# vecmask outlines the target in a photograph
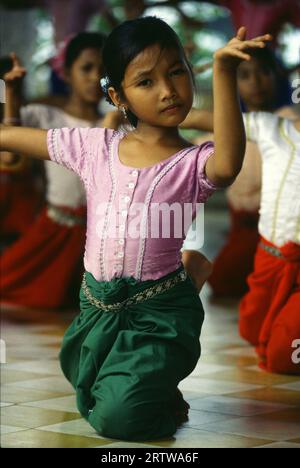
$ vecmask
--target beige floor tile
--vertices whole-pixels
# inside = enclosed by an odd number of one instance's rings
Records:
[[[74,413],[78,412],[76,404],[76,399],[74,394],[68,396],[56,398],[52,398],[36,401],[29,402],[22,406],[30,406],[38,408],[42,408],[51,410],[55,410],[69,412]]]
[[[243,346],[241,347],[235,347],[237,348],[230,347],[229,349],[225,349],[223,352],[224,355],[232,355],[242,357],[251,357],[256,358],[256,353],[253,347]]]
[[[13,403],[1,401],[0,404],[1,409],[3,407],[5,407],[13,405]]]
[[[203,360],[201,358],[199,362],[197,365],[194,370],[190,375],[190,377],[197,376],[204,376],[209,374],[213,374],[217,372],[229,371],[232,370],[232,366],[226,366],[214,364],[207,364],[201,361]]]
[[[79,418],[79,414],[60,411],[46,410],[41,408],[37,408],[22,406],[13,405],[5,408],[1,408],[1,420],[2,424],[6,425],[10,425],[19,427],[30,428],[36,428],[36,427],[59,423]]]
[[[181,382],[180,382],[179,386],[180,390],[199,391],[210,394],[227,394],[240,391],[245,391],[263,388],[262,386],[235,382],[222,381],[221,385],[215,380],[209,378],[195,377],[189,377]]]
[[[264,387],[266,388],[254,390],[236,393],[231,394],[232,397],[244,398],[277,403],[291,405],[300,406],[300,393],[295,391],[280,389],[273,387]]]
[[[300,444],[300,437],[292,440],[289,440],[289,442],[296,443]]]
[[[242,448],[253,447],[270,442],[268,439],[263,440],[258,438],[251,438],[226,434],[223,434],[201,430],[194,429],[188,428],[190,429],[182,429],[178,430],[174,437],[171,439],[156,441],[148,441],[151,445],[155,445],[160,447],[175,448]]]
[[[299,379],[289,383],[278,385],[277,384],[275,388],[285,389],[287,390],[291,390],[295,391],[300,392],[300,378],[298,377],[296,378]]]
[[[32,372],[27,372],[15,370],[6,369],[2,367],[1,370],[1,385],[12,383],[20,381],[25,381],[31,379],[39,378],[40,376],[39,374]]]
[[[224,381],[229,381],[245,383],[250,383],[250,384],[267,386],[281,384],[286,384],[284,385],[278,385],[278,388],[285,388],[293,390],[300,388],[300,381],[295,382],[298,378],[294,377],[295,381],[291,383],[291,377],[283,375],[267,373],[268,372],[262,372],[251,370],[247,368],[233,368],[233,367],[228,370],[220,371],[213,373],[209,374],[209,379]],[[200,379],[203,375],[199,375]]]
[[[7,347],[7,362],[10,362],[10,357],[17,359],[23,360],[48,359],[57,359],[58,357],[60,346],[55,344],[53,347],[49,345],[42,346],[42,345],[31,346],[13,347]]]
[[[2,447],[5,448],[91,448],[102,445],[98,439],[79,436],[34,430],[28,430],[12,434],[4,435],[2,438]]]
[[[199,428],[205,429],[205,427],[202,427],[210,423],[226,421],[228,419],[228,415],[222,414],[221,413],[198,410],[193,409],[193,402],[191,402],[191,408],[189,411],[189,418],[188,422],[184,423],[183,427]]]
[[[219,395],[221,396],[212,396],[204,398],[192,400],[190,404],[192,409],[213,412],[226,415],[229,416],[249,416],[273,412],[287,409],[292,407],[286,405],[248,399],[231,398],[231,395],[225,396]]]
[[[8,349],[13,348],[11,349],[18,348],[23,347],[23,346],[27,347],[29,346],[34,347],[38,345],[44,345],[56,343],[61,344],[62,339],[60,336],[50,335],[43,335],[37,334],[39,335],[31,334],[21,334],[19,333],[15,335],[6,336],[6,333],[1,333],[1,337],[5,342]]]
[[[22,427],[11,426],[7,425],[2,425],[1,423],[0,430],[0,435],[12,433],[22,431],[27,430],[26,428]]]
[[[11,369],[26,372],[31,372],[44,374],[57,375],[62,375],[62,371],[58,362],[59,361],[52,359],[54,360],[36,360],[17,362],[5,365],[4,369],[13,370]]]
[[[62,396],[62,392],[50,392],[50,391],[31,388],[23,388],[19,386],[15,386],[14,384],[7,384],[0,387],[1,398],[5,401],[13,403],[18,403],[18,404],[37,401],[42,400],[54,399]],[[72,392],[67,393],[66,391],[66,395]]]
[[[242,356],[234,355],[224,355],[221,353],[214,353],[216,354],[211,354],[203,356],[200,358],[204,363],[208,364],[227,365],[236,367],[248,367],[257,364],[257,358],[255,357]]]
[[[275,443],[264,445],[256,448],[300,448],[300,444],[287,442],[285,441],[281,441],[283,442],[273,442]]]
[[[282,420],[280,417],[272,417],[272,413],[262,415],[249,417],[230,419],[222,422],[207,424],[205,429],[209,431],[215,431],[221,433],[228,433],[236,435],[240,435],[251,438],[261,438],[270,439],[274,441],[280,441],[289,439],[300,436],[300,426],[299,422]]]
[[[300,429],[300,408],[291,407],[289,408],[281,409],[268,414],[266,414],[265,419],[269,421],[273,421],[275,425],[278,422],[295,423],[299,425],[299,431]],[[286,438],[283,439],[286,440]],[[299,435],[300,437],[300,432]]]
[[[53,432],[65,434],[89,437],[92,437],[106,441],[106,443],[113,442],[113,440],[105,438],[100,436],[89,423],[82,418],[78,418],[70,421],[61,422],[56,424],[51,425],[47,425],[39,427],[39,430],[50,432]]]
[[[15,387],[24,388],[30,388],[38,390],[45,390],[50,392],[54,392],[68,394],[72,394],[73,390],[71,384],[66,380],[64,376],[44,377],[39,376],[38,378],[28,380],[24,380],[8,384]]]

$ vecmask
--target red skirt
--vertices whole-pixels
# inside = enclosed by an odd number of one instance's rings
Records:
[[[291,242],[279,249],[263,238],[257,250],[254,272],[248,277],[249,291],[242,300],[240,306],[240,316],[239,327],[241,336],[255,346],[260,360],[259,364],[261,368],[271,372],[283,373],[300,374],[300,362],[296,359],[295,347],[300,337],[300,246]]]
[[[3,253],[0,259],[1,264],[1,306],[7,305],[19,307],[42,308],[46,309],[72,307],[78,303],[78,298],[83,272],[83,257],[86,237],[85,206],[75,210],[58,209],[59,213],[64,213],[81,221],[74,225],[64,225],[50,217],[48,208],[44,209],[35,222],[22,238],[16,242]]]
[[[259,238],[258,229],[258,223],[259,215],[255,212],[237,211],[230,207],[231,224],[231,228],[228,239],[221,251],[214,261],[212,274],[208,280],[215,296],[224,296],[241,297],[248,291],[247,280],[248,275],[253,271],[255,253],[256,251]]]
[[[36,180],[30,171],[15,172],[9,172],[1,171],[0,176],[0,207],[1,237],[7,237],[13,235],[23,235],[35,219],[38,214],[43,200],[43,196],[36,187]]]

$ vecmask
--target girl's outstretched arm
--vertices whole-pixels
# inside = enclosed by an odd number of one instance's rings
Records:
[[[22,127],[16,127],[1,125],[0,128],[0,151],[7,151],[13,153],[44,160],[50,159],[47,147],[47,130]]]
[[[241,170],[244,158],[246,141],[245,132],[238,94],[237,87],[237,67],[242,60],[251,60],[251,49],[260,48],[265,47],[266,42],[272,39],[270,35],[266,35],[255,38],[251,40],[246,40],[246,28],[242,26],[239,30],[236,37],[229,42],[224,48],[218,50],[214,56],[214,77],[213,81],[214,101],[214,119],[213,117],[214,129],[215,153],[208,161],[206,165],[206,173],[209,179],[217,185],[225,187],[231,185]]]
[[[15,123],[20,123],[20,110],[22,98],[21,93],[21,87],[26,71],[21,65],[19,60],[15,53],[11,53],[12,65],[12,69],[4,75],[4,79],[6,87],[6,103],[4,109],[4,121],[8,125],[1,125],[0,130],[0,151],[5,151],[12,154],[5,154],[8,164],[10,158],[12,160],[20,154],[40,159],[49,159],[47,147],[47,130],[41,130],[14,126],[9,125]]]

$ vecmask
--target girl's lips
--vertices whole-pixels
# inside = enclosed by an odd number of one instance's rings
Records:
[[[166,113],[175,113],[179,110],[181,106],[179,105],[173,105],[175,106],[170,106],[161,112]]]

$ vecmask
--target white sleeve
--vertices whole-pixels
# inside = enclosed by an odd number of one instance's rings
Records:
[[[247,139],[252,141],[258,143],[263,139],[265,139],[268,135],[278,123],[279,117],[273,113],[265,112],[250,112],[245,114],[244,112],[243,117]]]
[[[20,115],[22,126],[36,128],[42,128],[42,121],[45,120],[43,117],[45,114],[45,106],[43,106],[39,104],[28,104],[30,105],[23,106],[20,110]]]

